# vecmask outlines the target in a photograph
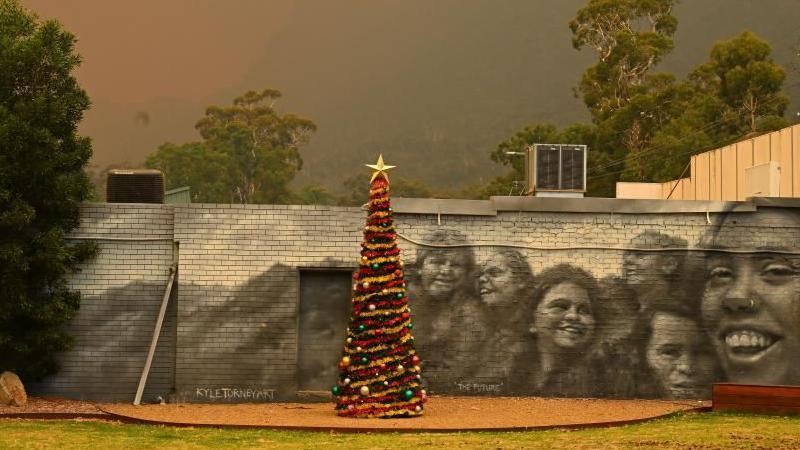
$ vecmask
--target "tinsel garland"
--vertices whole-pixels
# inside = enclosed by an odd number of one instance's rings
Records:
[[[402,259],[396,243],[397,235],[394,227],[389,197],[389,184],[384,172],[380,171],[373,176],[370,192],[369,211],[364,232],[359,269],[354,278],[351,316],[342,358],[339,364],[340,373],[337,385],[331,389],[335,396],[337,415],[348,417],[389,417],[421,415],[427,396],[422,386],[421,361],[414,348],[411,310],[408,305]],[[384,167],[381,158],[378,166],[369,166],[376,168]]]

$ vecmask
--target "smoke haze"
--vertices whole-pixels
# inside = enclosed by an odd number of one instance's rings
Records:
[[[94,103],[80,129],[94,140],[93,165],[97,171],[112,164],[137,166],[163,142],[181,143],[198,139],[194,125],[209,104],[226,104],[248,90],[276,88],[285,94],[278,108],[313,119],[320,127],[309,145],[300,151],[305,163],[297,183],[317,182],[333,189],[382,151],[399,176],[420,179],[437,186],[460,185],[485,181],[503,171],[487,158],[497,144],[526,124],[545,121],[561,125],[589,119],[581,102],[571,91],[595,56],[572,49],[567,23],[586,1],[475,0],[401,1],[336,0],[243,0],[224,2],[207,0],[77,1],[22,0],[43,18],[55,18],[78,37],[78,50],[84,61],[76,75]],[[675,50],[660,67],[682,75],[706,58],[713,43],[749,29],[771,42],[777,62],[787,68],[794,55],[792,47],[800,40],[800,0],[686,0],[677,7],[678,28]],[[792,117],[800,108],[800,91],[790,89]],[[799,84],[796,74],[786,84]]]

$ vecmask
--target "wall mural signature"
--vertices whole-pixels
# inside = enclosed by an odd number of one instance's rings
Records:
[[[231,402],[235,403],[242,402],[259,402],[274,401],[276,394],[276,390],[268,388],[234,387],[214,387],[210,388],[202,387],[196,387],[192,393],[192,400],[196,401],[219,402]]]

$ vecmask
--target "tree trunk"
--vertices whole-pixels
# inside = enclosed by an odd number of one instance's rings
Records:
[[[27,396],[23,384],[17,375],[7,371],[0,374],[0,405],[4,405],[23,406],[27,404]]]

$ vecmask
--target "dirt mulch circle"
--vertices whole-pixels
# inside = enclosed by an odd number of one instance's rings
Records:
[[[556,398],[459,397],[431,397],[423,417],[405,419],[362,419],[342,418],[335,415],[331,403],[278,403],[214,405],[208,404],[170,404],[156,405],[100,404],[53,398],[30,398],[26,407],[0,406],[0,418],[64,418],[117,420],[122,422],[159,424],[175,426],[261,428],[349,432],[410,431],[437,432],[472,431],[513,431],[554,428],[576,428],[619,425],[644,421],[682,411],[708,410],[710,402],[694,401],[577,399]]]
[[[708,402],[688,401],[570,399],[553,398],[458,397],[433,397],[426,406],[425,414],[421,417],[401,419],[364,419],[342,418],[335,415],[331,404],[310,404],[288,403],[216,405],[201,404],[129,405],[99,405],[102,410],[115,416],[157,423],[167,423],[188,426],[230,426],[351,432],[356,431],[461,431],[518,430],[561,427],[572,428],[591,426],[605,426],[639,422],[681,411],[708,409]]]
[[[0,405],[0,418],[61,419],[78,419],[82,418],[91,419],[93,418],[98,419],[106,418],[107,414],[102,411],[93,403],[63,398],[54,397],[42,398],[29,396],[27,404],[21,407],[6,405]]]

